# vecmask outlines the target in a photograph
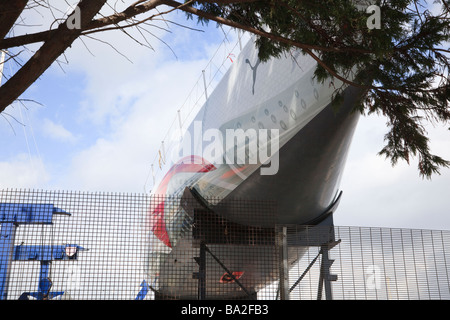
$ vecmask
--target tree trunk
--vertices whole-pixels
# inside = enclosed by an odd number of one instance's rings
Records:
[[[12,1],[8,0],[0,3],[0,39],[4,39],[4,38],[8,33],[24,9],[28,1],[29,0],[16,0]]]
[[[52,37],[48,39],[34,55],[28,60],[26,64],[7,81],[4,85],[0,87],[0,112],[2,112],[12,103],[19,98],[21,94],[43,74],[51,65],[80,35],[84,26],[88,25],[103,6],[107,0],[81,0],[78,5],[80,14],[81,28],[68,29],[67,22],[62,23]]]

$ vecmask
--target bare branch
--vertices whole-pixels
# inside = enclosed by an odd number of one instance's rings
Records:
[[[14,1],[2,1],[0,4],[0,39],[3,39],[8,33],[24,9],[28,1],[29,0],[16,0]]]
[[[8,80],[5,84],[0,87],[0,112],[16,100],[31,84],[35,82],[52,63],[80,36],[81,30],[74,29],[72,30],[68,29],[66,24],[61,24],[57,30],[53,38],[47,40],[37,52],[29,59],[27,63]],[[79,6],[83,13],[81,20],[81,25],[86,25],[98,12],[105,4],[106,0],[81,0]]]

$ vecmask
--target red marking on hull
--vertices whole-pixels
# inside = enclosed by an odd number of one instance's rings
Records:
[[[233,283],[237,280],[243,276],[244,272],[245,271],[240,271],[242,272],[232,272],[233,277],[232,277],[227,273],[224,274],[221,278],[219,282],[224,284]],[[234,280],[233,278],[234,276]]]
[[[156,237],[169,247],[172,247],[167,230],[164,217],[165,203],[164,197],[166,196],[167,188],[170,181],[176,174],[185,172],[196,173],[202,172],[205,173],[216,169],[214,165],[211,164],[202,158],[197,156],[190,156],[182,159],[172,166],[170,170],[166,174],[157,189],[155,197],[161,196],[161,201],[152,205],[150,209],[150,228]]]

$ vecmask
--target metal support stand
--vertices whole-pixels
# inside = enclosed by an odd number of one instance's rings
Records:
[[[311,262],[302,274],[289,290],[291,293],[295,288],[306,275],[315,263],[320,256],[322,256],[320,271],[319,282],[318,287],[317,300],[322,300],[323,288],[325,285],[325,294],[326,300],[332,300],[332,291],[331,284],[333,281],[337,281],[337,275],[330,274],[330,269],[335,260],[329,260],[329,251],[335,246],[340,243],[340,239],[339,241],[333,241],[326,244],[320,246],[321,248],[319,252],[315,258]]]
[[[282,257],[280,267],[280,285],[279,287],[280,299],[288,299],[289,297],[286,292],[291,293],[295,288],[306,275],[321,255],[321,261],[320,272],[317,296],[318,301],[322,299],[323,291],[325,291],[325,299],[332,300],[332,282],[337,280],[337,275],[331,274],[331,267],[334,261],[329,256],[329,251],[341,242],[335,239],[334,226],[332,212],[331,210],[325,218],[316,225],[312,226],[306,226],[302,231],[294,227],[294,231],[298,232],[294,235],[290,235],[290,239],[289,244],[295,247],[319,247],[320,249],[318,254],[310,263],[303,273],[289,290],[285,290],[287,285],[285,279],[284,279],[287,268],[284,263],[287,262],[287,258]],[[287,244],[280,242],[282,245],[279,250],[284,253],[284,250],[287,250]],[[280,226],[277,230],[282,230]]]
[[[200,256],[194,258],[197,263],[199,266],[199,272],[193,274],[194,279],[198,279],[198,300],[205,300],[206,298],[206,245],[204,241],[200,241]]]
[[[326,300],[332,300],[332,296],[331,283],[333,281],[337,281],[337,275],[330,274],[330,269],[335,260],[329,260],[329,250],[340,242],[334,242],[321,246],[322,261],[320,271],[319,286],[318,291],[317,300],[322,300],[322,295],[323,287],[325,287],[325,296]]]

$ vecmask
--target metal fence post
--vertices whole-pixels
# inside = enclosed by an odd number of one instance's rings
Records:
[[[287,238],[287,226],[282,226],[277,231],[277,243],[279,255],[279,262],[280,284],[280,300],[289,300],[289,282],[288,284],[289,276],[288,261]]]

